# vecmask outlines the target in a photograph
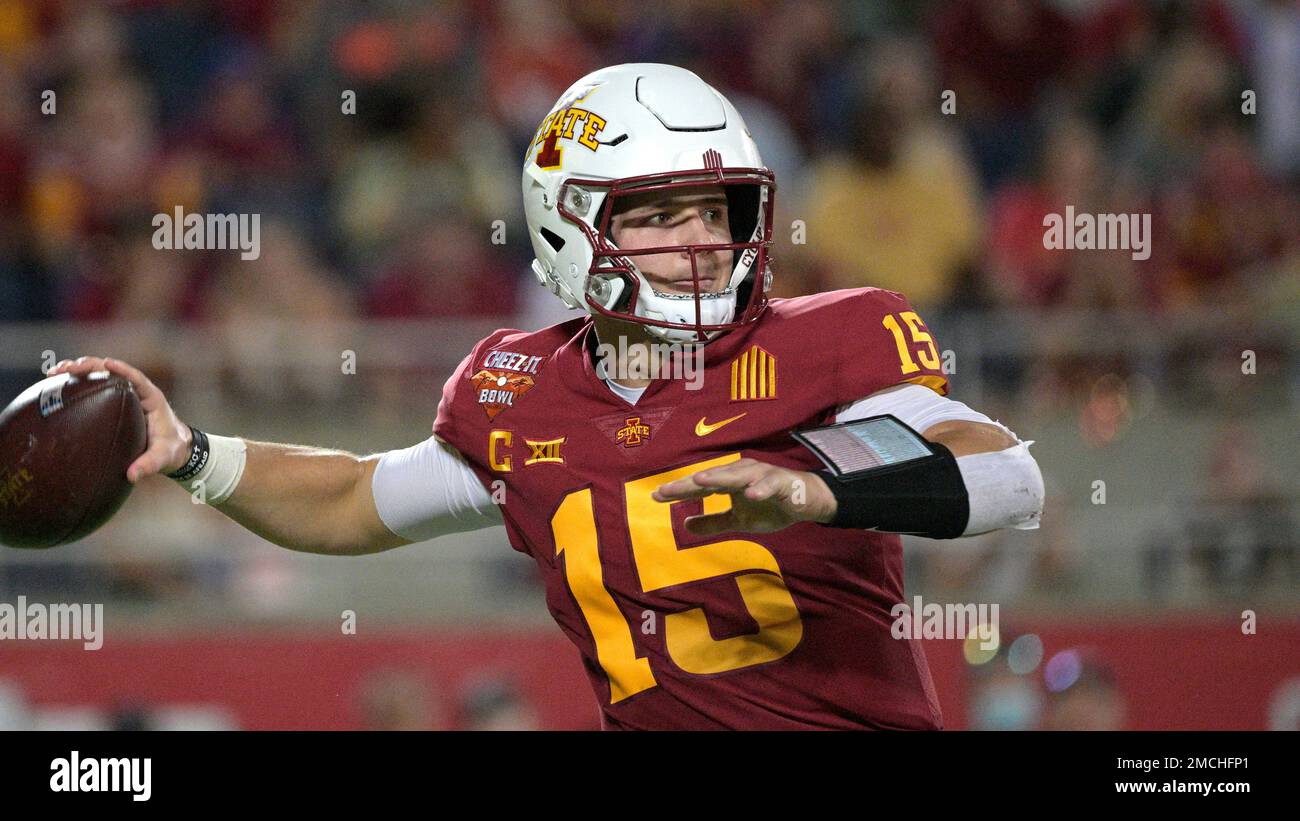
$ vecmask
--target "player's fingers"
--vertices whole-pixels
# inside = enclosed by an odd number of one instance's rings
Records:
[[[143,372],[120,360],[110,358],[105,360],[104,367],[111,372],[126,378],[134,387],[144,410],[148,412],[160,407],[165,400],[161,392]]]
[[[772,465],[752,460],[746,460],[732,464],[699,472],[690,477],[700,486],[722,490],[737,490],[745,488],[766,475],[774,469]]]
[[[176,469],[173,465],[178,461],[177,448],[183,446],[183,441],[179,443],[175,436],[157,435],[157,431],[150,425],[148,448],[128,468],[128,480],[135,482],[146,476]]]
[[[715,489],[710,487],[703,487],[696,483],[692,477],[687,477],[662,485],[651,493],[654,501],[663,502],[675,501],[687,499],[700,498],[719,492]]]
[[[777,470],[773,470],[760,477],[744,489],[744,497],[752,501],[763,501],[779,496],[784,492],[789,481],[789,477],[784,472]]]
[[[699,536],[710,536],[726,532],[737,530],[738,526],[734,511],[730,510],[720,513],[687,517],[684,523],[688,533]]]
[[[64,360],[46,375],[54,375],[57,369],[59,373],[65,372],[80,376],[98,370],[104,370],[104,358],[95,356],[83,356],[73,360]]]
[[[750,459],[743,459],[737,462],[717,468],[702,471],[660,486],[651,496],[657,501],[667,501],[702,497],[717,492],[728,492],[745,488],[754,481],[774,469],[772,465]]]
[[[136,483],[141,479],[159,472],[163,463],[162,454],[157,450],[151,447],[128,467],[127,474],[128,482]]]
[[[718,492],[731,492],[745,488],[774,469],[770,464],[747,459],[732,464],[695,473],[690,476],[660,486],[651,496],[657,501],[670,501],[703,497]]]

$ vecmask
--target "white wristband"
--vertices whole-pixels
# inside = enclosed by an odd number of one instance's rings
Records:
[[[209,458],[199,473],[187,480],[178,480],[179,484],[198,494],[198,500],[210,505],[218,505],[228,500],[241,480],[246,464],[246,442],[239,438],[207,434]]]

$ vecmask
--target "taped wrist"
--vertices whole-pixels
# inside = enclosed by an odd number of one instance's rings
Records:
[[[185,466],[167,476],[198,495],[199,501],[211,505],[220,504],[230,498],[240,481],[246,465],[246,444],[243,439],[206,434],[190,425],[192,436],[191,454]]]
[[[837,500],[837,512],[828,526],[910,534],[937,539],[959,538],[966,529],[970,514],[968,492],[956,459],[949,449],[938,443],[930,442],[933,458],[919,459],[842,478],[829,471],[817,471]]]

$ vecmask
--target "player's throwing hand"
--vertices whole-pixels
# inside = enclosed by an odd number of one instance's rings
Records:
[[[146,417],[148,445],[146,451],[129,466],[126,477],[134,484],[142,478],[159,472],[172,472],[185,465],[190,455],[191,435],[190,428],[179,420],[161,390],[142,372],[121,360],[83,355],[75,360],[62,360],[49,370],[47,377],[66,372],[80,377],[92,372],[106,370],[127,379],[135,389]]]

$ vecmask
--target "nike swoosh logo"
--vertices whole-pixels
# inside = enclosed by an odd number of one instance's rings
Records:
[[[747,414],[747,412],[712,424],[706,424],[706,418],[702,416],[695,426],[695,432],[697,436],[705,436],[728,424],[741,418]]]

